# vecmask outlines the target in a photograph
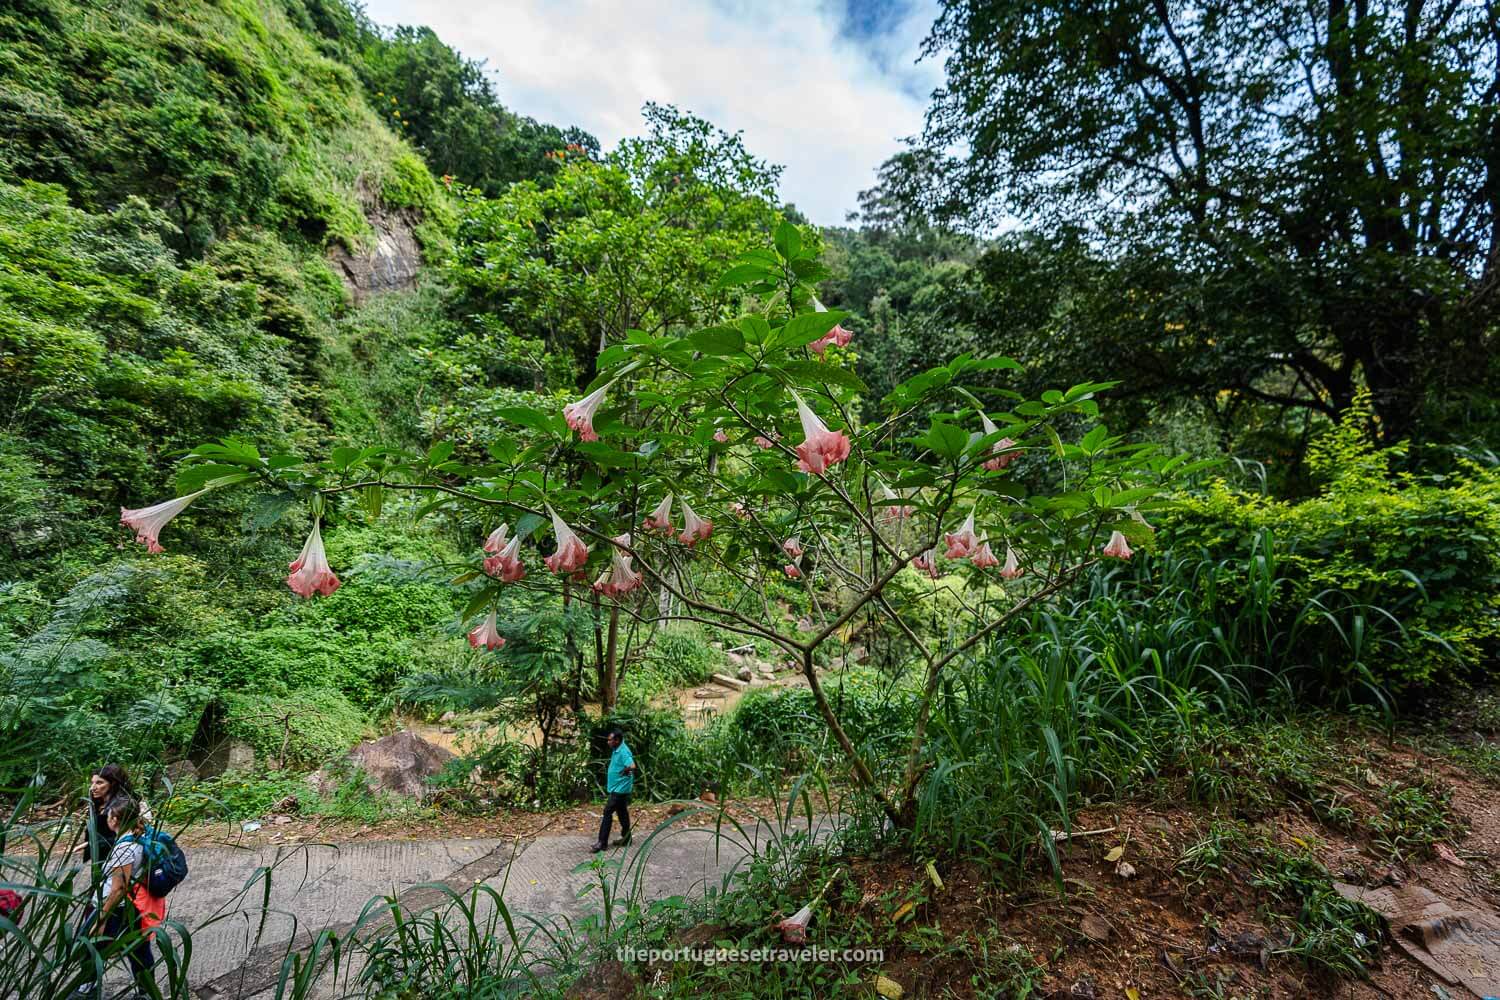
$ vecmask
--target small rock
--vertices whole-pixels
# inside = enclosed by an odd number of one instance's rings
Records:
[[[726,658],[729,664],[736,667],[743,665],[746,661],[746,655],[733,651],[729,651]]]
[[[444,713],[439,720],[440,723],[449,723],[455,720],[457,713],[451,710]]]
[[[748,682],[754,679],[754,671],[748,666],[741,666],[737,672],[738,679]]]
[[[674,816],[683,812],[688,808],[684,803],[676,802],[670,805],[667,810],[667,816]]]
[[[442,726],[440,729],[440,733],[446,735],[453,735],[457,733],[457,729],[451,726]]]
[[[1146,829],[1165,835],[1170,835],[1174,832],[1174,828],[1170,822],[1165,817],[1152,815],[1147,817],[1144,821],[1144,825]]]
[[[704,790],[699,797],[701,801],[709,803],[717,803],[717,795],[711,790]]]
[[[1116,868],[1116,873],[1122,878],[1129,879],[1135,877],[1137,873],[1135,869],[1129,862],[1121,861]]]
[[[248,833],[252,833],[261,829],[261,823],[254,821],[246,821],[241,824],[242,832]]]
[[[292,822],[291,817],[283,814],[281,815],[276,815],[273,819],[273,823],[276,825],[287,825]]]
[[[1099,943],[1107,942],[1112,933],[1112,928],[1108,922],[1090,911],[1083,918],[1080,925],[1080,930],[1084,936],[1093,941]]]

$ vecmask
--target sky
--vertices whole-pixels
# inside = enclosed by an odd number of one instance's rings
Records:
[[[935,0],[366,0],[367,14],[380,25],[425,24],[466,57],[486,61],[502,102],[513,111],[564,127],[575,124],[597,136],[605,148],[644,130],[639,110],[648,101],[677,105],[731,132],[742,130],[750,153],[785,167],[780,194],[819,225],[839,225],[857,204],[857,192],[872,185],[880,163],[901,148],[901,138],[920,133],[929,95],[943,80],[938,60],[917,61],[921,44],[938,12]]]

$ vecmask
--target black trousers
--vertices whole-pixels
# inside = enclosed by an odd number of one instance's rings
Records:
[[[105,938],[119,939],[133,928],[135,920],[135,910],[126,899],[118,903],[100,928],[96,910],[90,912],[85,919],[85,926],[89,932]],[[142,937],[125,954],[138,987],[144,989],[153,979],[151,971],[154,961],[149,939]]]
[[[630,819],[628,809],[630,793],[618,793],[610,792],[608,796],[601,821],[597,843],[601,846],[608,846],[609,835],[611,830],[612,816],[617,814],[619,818],[622,838],[628,839],[630,835]]]

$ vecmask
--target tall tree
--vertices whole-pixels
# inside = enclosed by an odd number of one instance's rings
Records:
[[[1454,399],[1476,394],[1492,376],[1500,236],[1500,16],[1491,0],[1078,0],[947,0],[926,49],[947,54],[947,83],[930,110],[926,143],[936,149],[966,144],[967,158],[938,170],[950,207],[955,191],[1048,229],[1080,228],[1098,257],[1124,262],[1143,289],[1122,320],[1135,324],[1121,374],[1184,395],[1225,391],[1335,416],[1348,407],[1361,380],[1369,385],[1387,438],[1430,430]]]

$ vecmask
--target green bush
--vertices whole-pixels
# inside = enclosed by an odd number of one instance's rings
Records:
[[[307,766],[314,767],[342,756],[364,736],[368,728],[368,719],[342,693],[328,688],[315,687],[298,690],[282,696],[260,694],[230,694],[225,697],[227,730],[232,737],[245,741],[254,749],[258,760],[275,763],[282,768]]]
[[[1490,669],[1500,648],[1500,471],[1462,462],[1457,472],[1444,476],[1394,475],[1388,470],[1402,449],[1375,450],[1361,435],[1361,412],[1353,412],[1310,452],[1309,465],[1326,480],[1319,496],[1299,502],[1282,502],[1237,491],[1220,481],[1183,498],[1165,522],[1167,546],[1180,553],[1197,550],[1239,572],[1219,579],[1222,601],[1266,600],[1269,614],[1289,623],[1313,602],[1330,609],[1318,627],[1302,632],[1302,660],[1317,662],[1319,642],[1344,651],[1351,672],[1357,661],[1380,683],[1398,691]],[[1326,678],[1333,685],[1352,678],[1348,672]],[[1350,628],[1358,620],[1359,636]]]
[[[646,655],[646,662],[668,686],[684,687],[702,683],[723,666],[723,655],[709,645],[702,629],[696,625],[675,624],[663,628],[655,637]]]

